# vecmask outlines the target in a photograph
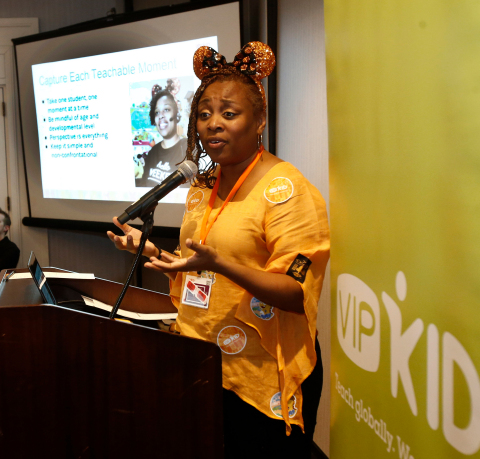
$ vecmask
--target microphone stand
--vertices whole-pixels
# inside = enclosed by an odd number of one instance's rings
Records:
[[[144,222],[141,229],[142,233],[139,246],[130,271],[126,281],[114,307],[108,317],[113,320],[125,295],[132,278],[135,270],[137,266],[139,260],[142,255],[146,242],[152,231],[153,226],[154,222],[153,217],[155,209],[158,203],[154,202],[139,218]]]

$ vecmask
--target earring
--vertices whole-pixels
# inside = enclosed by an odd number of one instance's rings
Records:
[[[257,141],[257,148],[260,148],[263,142],[263,138],[262,134],[258,134]]]
[[[205,151],[202,143],[200,139],[198,137],[197,143],[200,149],[199,156],[200,154],[200,153],[204,153]]]

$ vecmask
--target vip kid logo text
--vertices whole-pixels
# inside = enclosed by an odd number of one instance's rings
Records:
[[[381,358],[381,351],[390,351],[390,387],[392,396],[397,398],[399,383],[403,386],[411,412],[417,417],[418,411],[416,394],[409,365],[409,360],[423,333],[426,332],[426,415],[429,426],[435,431],[439,428],[441,416],[443,434],[447,442],[464,455],[474,455],[480,448],[480,379],[475,365],[467,351],[456,337],[446,330],[441,337],[435,324],[425,325],[422,319],[418,318],[409,324],[402,323],[402,312],[397,302],[405,301],[407,293],[407,282],[404,273],[400,271],[396,277],[396,298],[392,298],[388,293],[382,292],[380,297],[384,308],[381,308],[379,298],[373,290],[359,278],[346,273],[338,276],[337,289],[337,336],[340,344],[347,357],[359,367],[368,372],[377,372]],[[460,371],[467,386],[470,399],[465,405],[470,405],[470,418],[467,424],[455,425],[454,404],[460,402],[454,398],[455,388],[454,371]],[[390,346],[381,347],[381,322],[384,309],[390,325]]]

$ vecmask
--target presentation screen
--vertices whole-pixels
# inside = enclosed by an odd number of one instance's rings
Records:
[[[188,122],[193,95],[200,82],[193,73],[193,54],[198,47],[208,45],[233,58],[240,48],[240,18],[238,1],[225,4],[55,37],[38,39],[16,45],[22,129],[31,218],[107,222],[175,171],[185,155]],[[160,202],[155,214],[155,226],[180,227],[189,182],[169,194]]]

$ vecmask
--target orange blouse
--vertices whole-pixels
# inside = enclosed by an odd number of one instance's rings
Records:
[[[328,221],[325,202],[319,192],[289,163],[284,162],[276,165],[260,180],[245,199],[228,203],[209,232],[206,244],[213,247],[223,256],[242,265],[269,272],[288,274],[301,283],[304,293],[304,314],[283,311],[265,304],[222,275],[210,272],[202,272],[201,276],[213,279],[208,310],[181,303],[186,274],[197,276],[197,273],[179,273],[171,285],[170,296],[178,309],[177,328],[184,335],[217,343],[222,351],[223,386],[271,418],[284,419],[289,433],[293,423],[303,427],[301,384],[313,370],[317,359],[314,347],[316,335],[317,305],[321,290],[330,247]],[[192,187],[189,192],[180,235],[181,257],[188,257],[194,253],[184,245],[188,237],[198,242],[202,220],[212,190]],[[209,220],[215,217],[224,202],[217,196]]]

